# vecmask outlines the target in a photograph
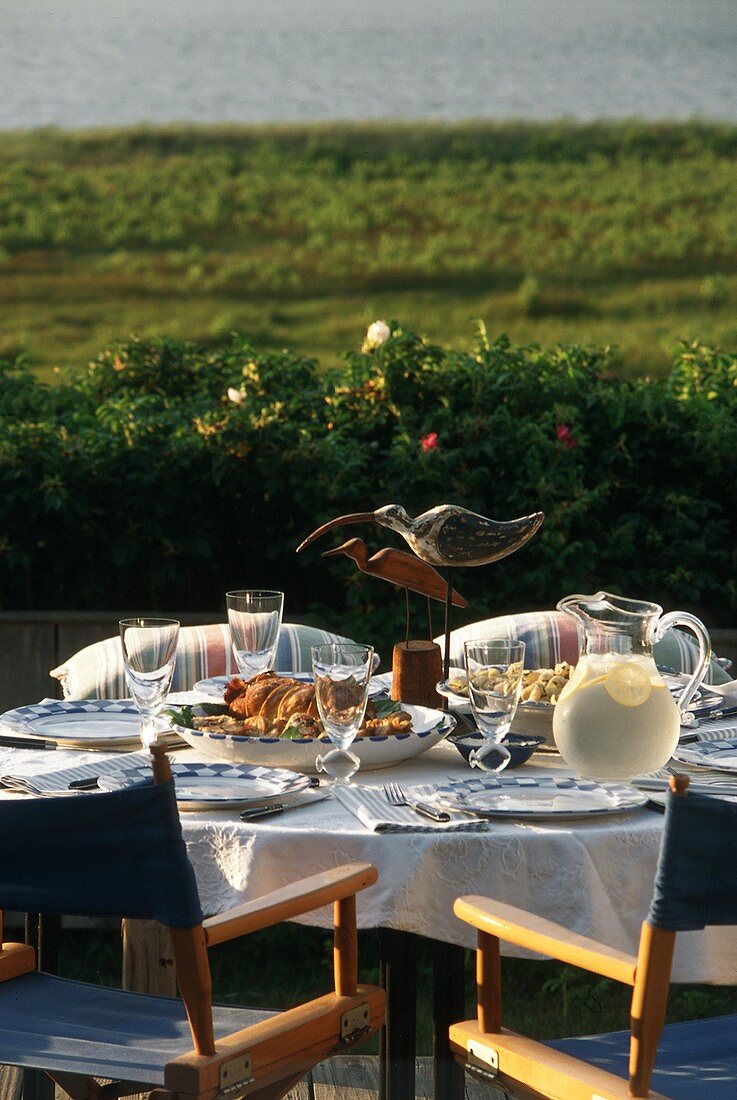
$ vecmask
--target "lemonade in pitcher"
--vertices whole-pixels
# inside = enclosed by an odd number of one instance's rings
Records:
[[[584,630],[583,651],[571,678],[561,693],[554,711],[553,736],[563,758],[581,776],[605,780],[622,780],[657,770],[669,760],[677,745],[681,723],[689,719],[685,711],[705,673],[711,650],[707,632],[699,620],[685,613],[675,612],[663,616],[660,606],[599,592],[592,596],[571,596],[559,602],[558,608],[574,615]],[[700,658],[677,704],[661,676],[652,655],[652,645],[674,624],[687,625],[698,636]]]
[[[554,735],[557,747],[566,761],[582,776],[600,779],[622,779],[651,771],[669,759],[677,745],[680,726],[678,707],[660,675],[651,656],[610,654],[583,656],[557,702],[554,718]]]

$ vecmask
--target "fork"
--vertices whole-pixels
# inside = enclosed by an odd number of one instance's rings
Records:
[[[417,813],[438,822],[450,822],[450,816],[447,812],[440,810],[425,802],[409,800],[401,786],[395,782],[384,783],[384,793],[389,803],[398,806],[407,806]]]

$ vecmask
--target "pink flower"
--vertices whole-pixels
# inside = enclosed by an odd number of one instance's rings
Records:
[[[439,444],[439,438],[437,432],[430,432],[421,438],[420,443],[423,452],[427,452],[436,449]]]
[[[565,444],[570,449],[577,445],[577,440],[572,434],[570,426],[566,424],[558,424],[556,427],[556,433],[557,439]]]

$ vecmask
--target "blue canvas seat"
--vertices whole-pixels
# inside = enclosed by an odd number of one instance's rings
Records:
[[[733,1100],[737,1095],[737,1015],[664,1026],[676,933],[737,923],[737,804],[717,798],[686,794],[688,780],[680,776],[672,780],[652,903],[647,919],[643,923],[637,957],[569,932],[552,922],[488,898],[467,897],[456,900],[455,914],[478,929],[478,987],[477,1018],[451,1025],[450,1040],[455,1056],[466,1069],[492,1078],[510,1094],[564,1100],[624,1100],[628,1097],[666,1097],[672,1100]],[[571,1038],[542,1044],[502,1028],[499,943],[501,939],[632,986],[631,1031]]]
[[[179,999],[141,995],[32,972],[0,984],[0,1046],[3,1062],[29,1068],[42,1067],[56,1072],[103,1076],[148,1085],[164,1085],[164,1068],[171,1059],[184,1055],[192,1049],[192,1039],[184,1003]],[[270,1012],[234,1007],[212,1007],[215,1041],[274,1015]]]
[[[357,984],[356,892],[377,881],[375,869],[367,864],[348,864],[204,920],[196,884],[183,841],[169,764],[162,747],[152,747],[155,784],[141,784],[119,791],[74,797],[0,801],[0,898],[5,908],[35,912],[118,916],[159,921],[170,929],[181,1000],[104,988],[36,972],[33,948],[0,940],[0,1063],[42,1070],[76,1100],[157,1090],[157,1099],[213,1100],[220,1095],[276,1100],[339,1044],[371,1035],[383,1020],[384,994],[379,988]],[[334,991],[282,1013],[212,1005],[207,947],[332,903],[335,911]],[[98,1085],[96,1078],[114,1079],[107,1085]]]

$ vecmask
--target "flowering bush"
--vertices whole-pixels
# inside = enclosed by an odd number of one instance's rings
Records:
[[[700,612],[714,625],[733,625],[737,617],[737,491],[731,463],[737,448],[737,357],[696,346],[684,349],[667,380],[622,380],[610,350],[522,348],[500,338],[468,352],[433,345],[391,324],[391,337],[368,352],[349,353],[341,371],[321,374],[314,362],[289,353],[261,354],[240,337],[213,349],[172,341],[135,341],[105,351],[86,371],[53,388],[40,383],[19,363],[0,367],[0,607],[211,610],[221,619],[224,590],[245,585],[284,588],[289,617],[318,620],[377,643],[384,654],[402,631],[403,602],[391,587],[357,573],[345,558],[321,559],[320,550],[337,544],[328,537],[297,558],[294,548],[309,530],[338,515],[401,502],[412,515],[446,501],[504,520],[539,509],[547,516],[539,535],[518,554],[487,567],[458,571],[456,585],[470,603],[460,622],[514,609],[552,606],[564,593],[605,588]],[[360,529],[371,551],[403,542],[388,531]],[[418,599],[414,631],[425,632],[423,602]]]

